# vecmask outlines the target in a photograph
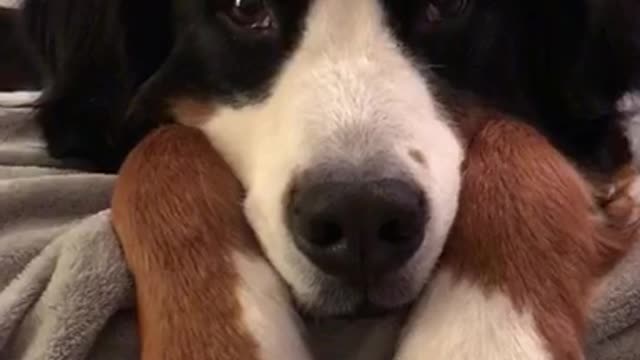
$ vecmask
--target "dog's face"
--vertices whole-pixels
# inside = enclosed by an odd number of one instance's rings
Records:
[[[302,309],[316,316],[360,315],[365,312],[385,310],[403,306],[415,299],[425,284],[439,256],[456,211],[463,149],[447,114],[437,100],[428,59],[418,56],[408,44],[409,35],[415,37],[446,18],[465,11],[466,0],[401,2],[377,0],[259,0],[189,1],[176,5],[191,25],[182,32],[184,47],[176,50],[174,65],[193,54],[188,66],[203,66],[205,101],[216,105],[202,127],[233,168],[248,191],[244,209],[269,259],[290,287]]]

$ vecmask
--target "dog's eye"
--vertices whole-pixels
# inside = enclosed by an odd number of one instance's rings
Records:
[[[264,31],[272,29],[275,25],[274,18],[265,0],[231,0],[234,2],[227,11],[227,15],[234,24],[243,28],[260,31]]]
[[[446,20],[457,16],[461,14],[466,10],[469,0],[431,0],[427,2],[424,14],[425,21],[430,24],[436,24]]]

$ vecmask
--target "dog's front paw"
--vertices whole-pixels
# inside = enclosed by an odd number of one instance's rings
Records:
[[[488,292],[480,286],[470,281],[456,276],[447,270],[442,270],[435,278],[430,288],[415,307],[401,337],[395,360],[545,360],[550,359],[544,340],[539,337],[532,315],[516,308],[510,299],[498,290]]]
[[[224,161],[213,149],[205,136],[195,129],[174,125],[156,130],[135,148],[120,171],[112,202],[112,221],[136,285],[137,307],[143,360],[305,360],[310,358],[306,350],[297,316],[289,299],[288,289],[262,253],[240,205],[243,197],[242,187]]]
[[[307,348],[302,335],[303,325],[289,300],[288,290],[271,266],[262,258],[247,256],[239,253],[234,255],[234,262],[241,279],[236,291],[236,296],[240,303],[242,323],[257,346],[258,360],[310,360],[311,356]]]

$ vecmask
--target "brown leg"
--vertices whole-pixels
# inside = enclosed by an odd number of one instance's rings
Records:
[[[399,360],[525,359],[564,360],[583,359],[582,348],[590,293],[603,275],[622,257],[638,234],[638,216],[634,202],[622,192],[616,193],[614,199],[600,203],[596,201],[591,183],[541,135],[529,126],[497,115],[489,118],[469,142],[458,215],[445,248],[440,268],[429,289],[416,307],[407,327],[398,356]]]
[[[159,129],[143,141],[130,155],[121,170],[113,199],[113,222],[136,283],[140,331],[142,340],[142,360],[214,359],[219,360],[288,359],[304,360],[307,354],[298,329],[296,317],[288,302],[287,291],[263,257],[242,211],[243,189],[224,162],[212,148],[205,136],[195,129],[176,125]],[[264,335],[272,336],[265,342]]]

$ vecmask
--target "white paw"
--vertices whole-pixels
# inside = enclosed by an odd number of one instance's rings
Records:
[[[271,266],[261,257],[237,253],[234,257],[234,262],[241,277],[238,293],[243,313],[242,314],[243,322],[257,344],[260,360],[310,360],[311,356],[303,338],[303,326],[301,321],[292,306],[287,288]]]
[[[479,286],[469,281],[455,279],[448,271],[441,271],[431,285],[430,290],[417,305],[403,333],[395,360],[475,360],[479,359],[496,360],[547,360],[551,358],[545,347],[545,343],[536,330],[536,325],[532,315],[516,310],[508,297],[498,292],[488,293]]]

